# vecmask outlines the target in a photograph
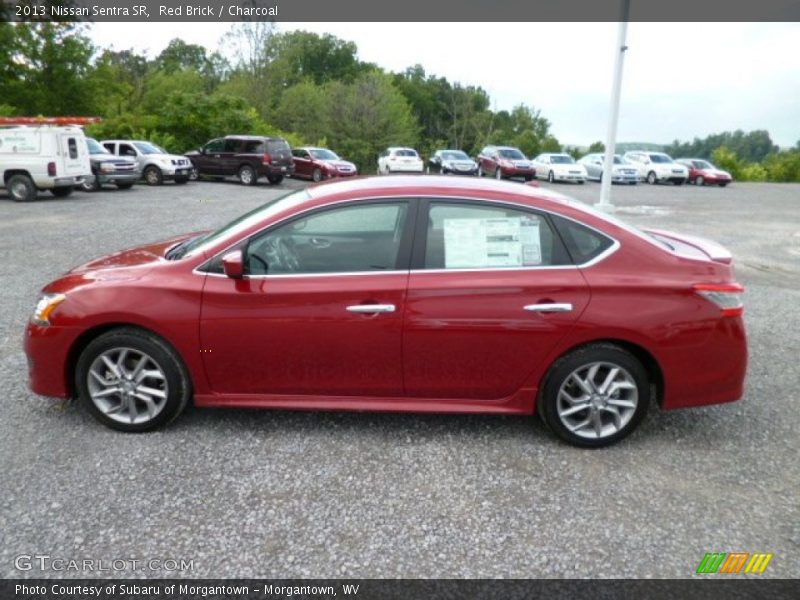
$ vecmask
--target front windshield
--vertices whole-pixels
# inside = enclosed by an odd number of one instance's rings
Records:
[[[309,152],[313,158],[320,160],[339,160],[339,156],[333,152],[327,149],[310,149]]]
[[[462,151],[443,151],[441,157],[442,155],[443,160],[470,160],[468,155]]]
[[[703,160],[698,160],[693,162],[695,168],[702,169],[713,169],[715,168],[712,164],[707,161]]]
[[[177,248],[171,249],[169,258],[174,259],[196,255],[205,248],[227,238],[234,237],[260,221],[289,208],[299,205],[311,197],[305,189],[294,191],[270,201],[243,215],[217,230],[190,240],[180,245],[178,253],[172,254]]]
[[[86,139],[89,154],[93,155],[104,154],[110,155],[111,153],[107,151],[104,147],[95,140],[91,138]]]
[[[511,148],[504,149],[499,149],[498,153],[500,157],[508,159],[516,159],[523,160],[526,158],[519,150]]]
[[[667,163],[671,163],[672,159],[668,155],[664,154],[651,154],[650,156],[651,162],[656,163],[662,164]]]
[[[134,142],[134,146],[143,154],[147,155],[154,154],[169,154],[164,149],[154,144],[147,142]]]
[[[575,163],[574,159],[570,156],[566,155],[551,155],[551,164],[571,164]]]

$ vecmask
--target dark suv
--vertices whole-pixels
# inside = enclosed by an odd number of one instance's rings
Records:
[[[201,148],[185,153],[194,166],[194,176],[209,176],[216,179],[223,179],[228,176],[236,176],[243,185],[255,185],[259,177],[265,176],[270,183],[279,184],[284,177],[293,173],[294,165],[290,148],[285,139],[245,135],[231,135],[212,140]]]

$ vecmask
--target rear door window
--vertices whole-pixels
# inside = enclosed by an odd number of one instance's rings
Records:
[[[569,257],[545,217],[538,213],[514,209],[504,206],[479,203],[432,202],[429,209],[424,263],[424,269],[493,269],[571,265]]]

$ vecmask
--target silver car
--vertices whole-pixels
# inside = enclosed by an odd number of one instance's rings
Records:
[[[635,165],[619,155],[615,153],[613,161],[612,178],[612,183],[628,184],[635,185],[640,181],[639,171]],[[602,181],[603,173],[604,154],[600,153],[592,153],[584,156],[577,162],[583,165],[587,172],[587,178],[591,180]]]
[[[144,179],[148,185],[160,185],[165,181],[172,180],[177,184],[183,184],[189,181],[192,169],[191,161],[185,156],[171,154],[162,148],[148,141],[134,140],[105,140],[100,143],[113,155],[130,157],[135,159],[138,163]]]

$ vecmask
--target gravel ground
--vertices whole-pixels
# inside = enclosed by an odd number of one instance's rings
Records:
[[[798,414],[800,279],[800,185],[735,184],[726,189],[660,186],[614,187],[619,216],[632,222],[704,235],[727,245],[735,253],[740,281],[745,284],[751,357],[745,400],[731,405],[665,413],[653,410],[637,432],[618,446],[598,451],[579,450],[561,443],[534,418],[317,413],[192,409],[165,431],[139,435],[118,434],[97,424],[81,407],[33,396],[28,390],[20,335],[42,285],[74,265],[113,250],[219,224],[299,183],[290,181],[276,187],[245,188],[229,181],[82,194],[58,200],[44,194],[37,203],[15,204],[0,190],[0,383],[6,395],[0,429],[0,532],[0,576],[62,576],[66,573],[16,572],[13,559],[20,554],[42,554],[69,559],[192,559],[192,572],[126,571],[128,576],[274,577],[689,577],[707,551],[771,552],[775,555],[763,577],[800,576],[800,542]],[[554,185],[558,190],[592,203],[599,195],[599,185]]]

